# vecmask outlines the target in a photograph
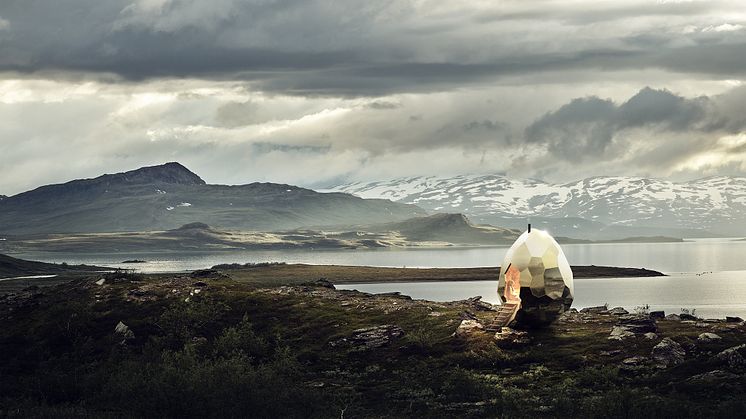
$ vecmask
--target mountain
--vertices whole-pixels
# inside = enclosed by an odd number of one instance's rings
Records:
[[[492,224],[512,228],[523,228],[530,217],[531,222],[558,234],[581,238],[602,239],[658,235],[688,237],[702,237],[710,235],[746,235],[746,177],[710,177],[682,183],[637,177],[595,177],[562,184],[554,184],[536,180],[518,180],[499,175],[464,175],[452,177],[410,177],[370,183],[362,182],[345,184],[334,187],[331,191],[351,193],[364,198],[390,199],[396,202],[414,204],[427,210],[439,212],[462,212],[475,222]]]
[[[74,180],[63,184],[48,185],[0,200],[0,234],[73,233],[168,230],[196,221],[204,222],[214,227],[239,230],[287,230],[306,226],[345,225],[396,221],[427,214],[424,210],[409,204],[396,203],[383,199],[364,199],[344,193],[322,193],[290,185],[270,183],[255,183],[235,186],[206,184],[201,178],[178,163],[167,163],[162,165],[142,168],[122,173],[103,175],[93,179]]]

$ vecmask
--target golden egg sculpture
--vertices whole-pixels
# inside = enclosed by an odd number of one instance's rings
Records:
[[[573,301],[574,288],[572,270],[560,246],[550,234],[542,230],[534,229],[529,228],[515,241],[506,254],[500,270],[498,285],[498,293],[503,303],[519,303],[519,308],[515,318],[518,323],[533,326],[538,326],[550,323],[570,308]]]

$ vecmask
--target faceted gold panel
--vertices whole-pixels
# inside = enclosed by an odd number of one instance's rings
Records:
[[[508,289],[506,294],[506,273],[510,266],[511,271],[519,273],[520,291],[517,296],[521,301],[521,307],[516,320],[531,324],[541,324],[551,322],[560,314],[569,309],[573,300],[574,288],[572,271],[562,250],[556,241],[545,231],[533,229],[529,232],[524,232],[509,249],[502,264],[498,284],[498,294],[503,302],[516,299],[515,290]]]

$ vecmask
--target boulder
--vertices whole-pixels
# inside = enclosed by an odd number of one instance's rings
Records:
[[[622,326],[614,326],[608,338],[610,340],[616,340],[620,341],[630,337],[634,337],[634,334]]]
[[[630,313],[625,309],[622,307],[615,307],[609,310],[608,309],[608,313],[614,315],[626,315]]]
[[[670,315],[666,315],[665,318],[667,320],[676,321],[680,321],[681,319],[681,317],[679,315],[675,314],[668,314]]]
[[[719,335],[713,333],[705,332],[707,333],[702,333],[699,335],[697,340],[700,342],[705,342],[705,343],[709,342],[718,341],[722,339]]]
[[[354,330],[351,336],[330,342],[330,346],[350,346],[355,350],[365,350],[377,348],[387,345],[392,341],[404,335],[404,331],[397,325],[381,325],[372,327],[359,329]]]
[[[122,338],[122,343],[127,340],[134,339],[135,335],[129,327],[120,320],[115,327],[114,333]]]
[[[586,307],[581,309],[579,313],[601,314],[605,314],[609,311],[607,306],[594,306],[592,307]]]
[[[726,315],[725,320],[727,323],[740,323],[744,321],[742,318],[735,316],[727,316]]]
[[[680,364],[684,361],[685,352],[680,344],[670,338],[666,337],[654,347],[651,353],[652,358],[659,363],[659,366],[665,367],[674,366]]]
[[[495,307],[492,304],[482,301],[482,296],[477,296],[466,299],[466,302],[474,307],[475,310],[480,311],[495,311]]]
[[[688,320],[695,321],[699,320],[699,318],[691,314],[687,313],[682,313],[678,315],[681,320]]]
[[[476,332],[480,332],[484,331],[484,326],[480,322],[476,320],[467,319],[461,321],[460,325],[459,325],[454,333],[454,336],[459,337],[465,337],[471,335]]]
[[[648,332],[643,335],[646,339],[654,340],[658,338],[658,336],[656,333],[650,332]]]
[[[509,327],[502,327],[501,330],[494,334],[494,338],[497,342],[498,346],[504,347],[507,346],[524,345],[530,343],[530,340],[527,332],[521,331],[516,330]]]
[[[746,344],[742,344],[734,347],[729,348],[717,354],[714,358],[719,361],[727,364],[731,368],[738,368],[746,366],[746,359],[742,354],[742,352],[746,352]]]
[[[662,319],[666,317],[664,311],[651,311],[649,314],[650,317],[656,319]]]

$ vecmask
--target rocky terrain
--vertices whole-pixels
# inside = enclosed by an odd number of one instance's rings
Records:
[[[746,387],[746,327],[741,319],[707,320],[688,315],[598,307],[569,312],[546,329],[491,331],[494,307],[476,298],[446,303],[417,300],[398,294],[375,295],[335,289],[333,283],[310,275],[297,277],[296,285],[241,281],[231,270],[216,269],[189,274],[145,276],[121,272],[85,277],[51,288],[29,288],[0,298],[0,377],[0,415],[15,417],[232,417],[250,412],[257,417],[619,417],[741,417],[746,406],[742,395]]]
[[[679,183],[656,179],[633,177],[595,177],[562,184],[554,184],[536,180],[511,179],[501,175],[463,175],[452,177],[410,177],[368,183],[364,182],[339,185],[329,190],[351,193],[361,197],[389,199],[397,202],[415,204],[429,211],[464,213],[476,222],[515,228],[523,228],[528,217],[535,226],[546,225],[554,234],[587,239],[616,239],[631,236],[711,237],[718,234],[728,236],[746,234],[746,177],[712,177]]]

